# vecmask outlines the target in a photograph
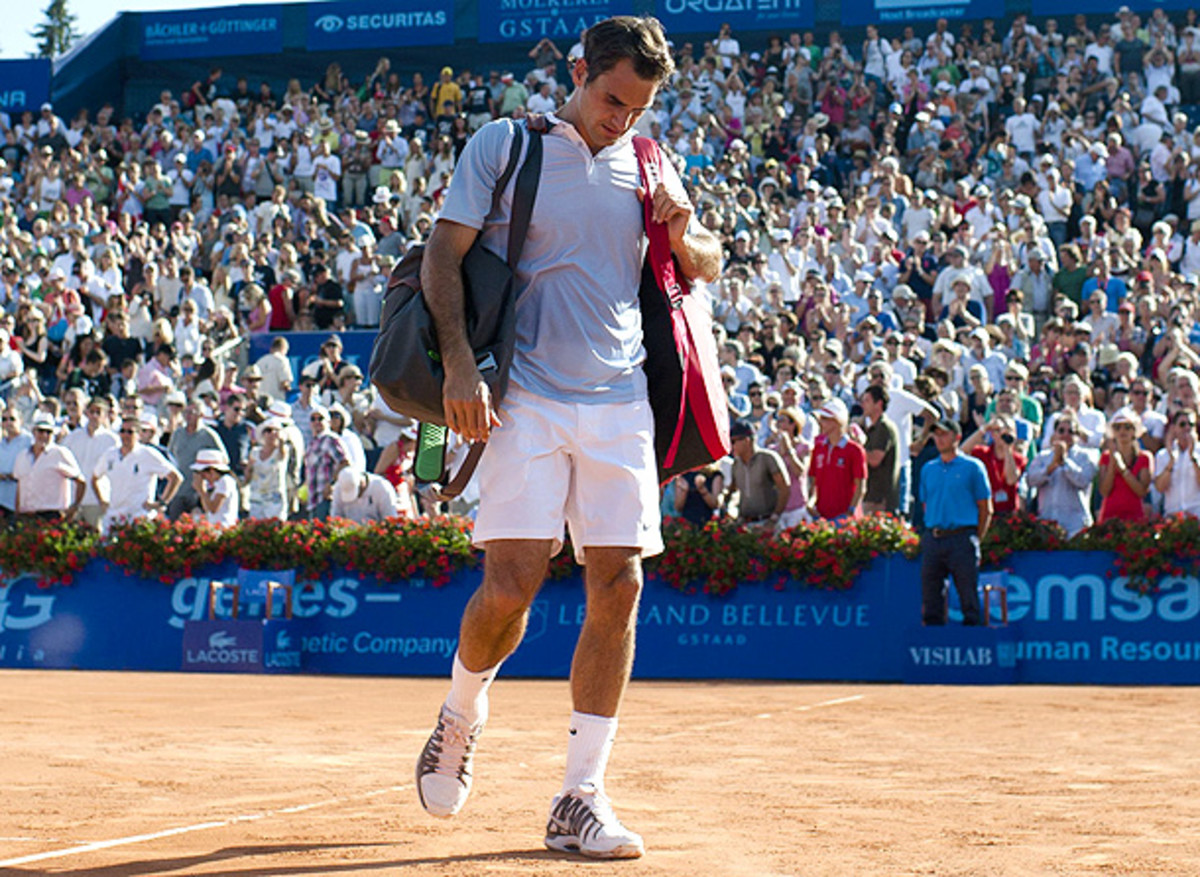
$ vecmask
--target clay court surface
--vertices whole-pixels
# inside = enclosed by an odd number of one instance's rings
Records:
[[[634,682],[608,781],[619,813],[646,838],[648,854],[639,861],[607,864],[574,860],[541,847],[544,816],[562,774],[568,688],[560,681],[501,680],[494,689],[492,719],[479,747],[475,795],[456,821],[426,817],[414,794],[411,768],[444,693],[444,681],[422,679],[221,676],[0,671],[0,874],[143,875],[554,875],[813,875],[1200,874],[1200,774],[1196,757],[1200,699],[1193,689],[1013,688],[931,688],[851,685]]]

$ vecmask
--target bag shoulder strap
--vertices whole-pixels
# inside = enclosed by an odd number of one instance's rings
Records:
[[[506,166],[496,182],[492,197],[491,209],[493,213],[498,210],[501,198],[519,162],[523,138],[523,128],[519,125],[513,125],[513,137]]]
[[[665,224],[652,222],[653,210],[651,194],[663,181],[662,165],[663,157],[659,144],[650,137],[633,137],[633,143],[638,163],[643,187],[647,194],[644,200],[644,226],[648,240],[648,256],[660,289],[673,307],[678,306],[679,300],[688,290],[686,281],[677,270],[670,246],[669,235]]]
[[[507,262],[511,270],[515,272],[524,246],[540,181],[542,162],[542,132],[535,130],[528,130],[529,141],[524,162],[517,176],[514,192],[512,214],[510,219],[507,254]]]

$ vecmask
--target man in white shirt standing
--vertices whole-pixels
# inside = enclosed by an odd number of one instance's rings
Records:
[[[273,400],[285,400],[290,392],[294,382],[294,373],[288,357],[290,346],[286,338],[281,335],[272,338],[269,352],[257,360],[255,364],[263,376],[260,392]]]
[[[1013,115],[1008,118],[1005,123],[1005,130],[1010,142],[1019,155],[1028,161],[1032,160],[1036,147],[1036,143],[1041,131],[1041,125],[1036,116],[1028,111],[1025,99],[1021,97],[1016,97],[1013,103]]]
[[[119,434],[121,445],[106,452],[91,471],[91,486],[104,511],[101,521],[101,534],[108,534],[113,526],[119,522],[154,517],[164,511],[182,483],[182,474],[157,450],[140,442],[141,423],[136,416],[122,417]],[[156,498],[159,481],[166,479],[166,486],[160,499]]]
[[[1061,184],[1061,177],[1057,168],[1050,168],[1046,173],[1047,186],[1038,194],[1037,201],[1038,209],[1046,224],[1048,237],[1054,242],[1057,252],[1066,243],[1067,221],[1073,202],[1073,196],[1070,190]]]
[[[91,399],[85,409],[86,423],[71,431],[63,440],[62,446],[71,452],[81,471],[90,474],[105,454],[119,446],[118,436],[110,429],[111,404],[107,398],[98,396]],[[93,527],[99,524],[103,511],[101,502],[90,482],[86,487],[82,505],[79,510],[79,518]]]
[[[20,453],[14,465],[13,475],[17,482],[17,509],[19,515],[48,520],[72,520],[76,517],[83,499],[86,481],[72,452],[53,440],[55,426],[52,416],[40,411],[34,416],[31,426],[34,441],[30,448]]]

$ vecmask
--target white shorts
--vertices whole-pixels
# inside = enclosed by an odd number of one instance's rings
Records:
[[[512,386],[500,410],[501,426],[493,430],[477,472],[481,500],[472,538],[476,546],[503,539],[552,539],[554,555],[561,551],[565,524],[569,529],[577,561],[583,564],[586,547],[640,547],[643,558],[663,551],[652,412],[648,401],[592,405],[556,402]]]

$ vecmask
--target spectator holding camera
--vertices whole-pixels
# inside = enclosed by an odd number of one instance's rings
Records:
[[[1016,424],[1009,415],[998,414],[968,438],[961,446],[962,452],[979,459],[985,466],[992,491],[993,512],[997,516],[1013,514],[1019,507],[1019,481],[1028,461],[1017,448]]]

